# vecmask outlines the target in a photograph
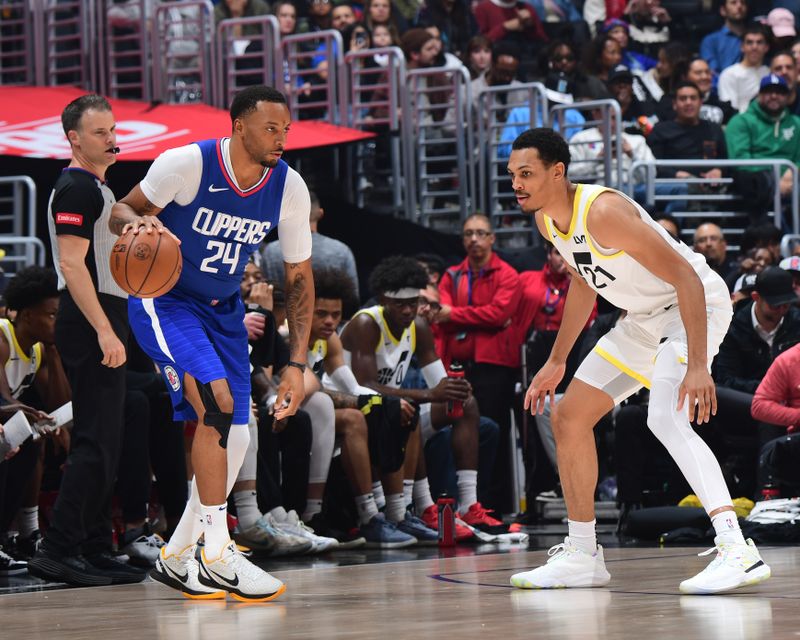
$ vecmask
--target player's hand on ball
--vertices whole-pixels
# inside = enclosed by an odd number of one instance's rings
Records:
[[[713,380],[706,368],[689,368],[686,373],[679,389],[677,410],[682,411],[686,401],[689,420],[695,421],[699,424],[708,423],[712,415],[716,415],[717,407],[716,388]]]
[[[126,361],[126,354],[124,346],[117,336],[113,329],[108,329],[98,334],[98,342],[103,354],[102,364],[110,368],[115,368],[123,365]]]
[[[548,360],[534,377],[526,393],[524,401],[524,410],[530,410],[532,415],[541,414],[544,412],[547,398],[549,395],[551,407],[555,405],[555,389],[561,381],[565,373],[566,367],[565,363],[556,363]]]
[[[126,224],[122,231],[123,236],[131,230],[136,235],[142,232],[151,233],[155,232],[162,233],[169,233],[176,241],[180,245],[180,240],[165,227],[160,219],[156,216],[149,216],[145,215],[138,218],[134,221]]]

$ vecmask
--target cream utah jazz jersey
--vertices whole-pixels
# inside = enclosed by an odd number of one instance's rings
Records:
[[[385,319],[382,306],[375,306],[358,311],[355,315],[366,314],[373,318],[378,325],[381,333],[378,343],[375,348],[376,361],[378,372],[377,382],[382,385],[393,388],[400,388],[408,370],[411,359],[415,351],[416,345],[415,322],[406,328],[398,338],[393,335]],[[344,358],[347,366],[351,366],[351,353],[345,349]]]
[[[543,215],[548,236],[560,253],[593,290],[617,307],[635,314],[648,314],[677,304],[677,293],[672,285],[657,277],[625,252],[612,248],[603,248],[592,239],[587,227],[587,219],[592,204],[598,195],[606,191],[617,193],[633,204],[644,222],[654,229],[693,267],[703,284],[708,302],[719,303],[729,302],[729,295],[725,283],[706,263],[704,256],[693,251],[683,243],[672,239],[664,228],[653,220],[645,210],[625,195],[615,190],[598,185],[577,184],[572,219],[567,233],[562,233],[548,216]]]
[[[0,319],[0,330],[9,346],[9,358],[5,365],[5,372],[12,395],[15,399],[19,398],[24,390],[31,386],[42,361],[42,343],[35,343],[28,354],[24,353],[17,341],[13,325],[8,319]]]
[[[324,372],[324,361],[327,354],[327,341],[322,339],[317,339],[307,353],[307,363],[309,368],[320,378],[321,378]]]

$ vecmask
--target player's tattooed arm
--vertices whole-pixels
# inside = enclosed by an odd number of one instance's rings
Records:
[[[323,389],[323,392],[330,396],[333,401],[334,409],[358,409],[358,397],[348,393],[327,389]]]
[[[161,231],[165,229],[162,224],[156,217],[162,209],[151,202],[144,194],[139,185],[136,185],[129,194],[114,204],[109,221],[109,230],[118,235],[122,235],[127,232],[128,228],[141,229],[148,231],[155,229]]]
[[[286,279],[286,300],[287,318],[289,329],[290,356],[292,361],[305,363],[307,359],[307,347],[310,334],[311,323],[314,307],[314,283],[310,259],[297,263],[285,263]]]

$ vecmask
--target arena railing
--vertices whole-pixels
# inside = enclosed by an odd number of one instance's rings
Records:
[[[216,72],[215,77],[214,101],[216,106],[227,110],[235,93],[247,86],[255,84],[264,84],[270,86],[278,86],[277,80],[283,77],[279,27],[276,17],[271,15],[258,16],[223,20],[217,25],[214,68]],[[243,28],[253,29],[256,33],[245,35],[241,33]]]
[[[33,10],[32,4],[27,0],[8,0],[2,3],[3,16],[0,22],[0,74],[0,85],[29,85],[35,83],[35,42]]]
[[[474,189],[473,169],[469,158],[473,145],[470,76],[464,65],[457,67],[439,67],[410,70],[407,74],[408,99],[412,121],[404,124],[403,133],[411,150],[407,158],[406,186],[412,202],[417,202],[417,220],[429,227],[451,231],[472,212]],[[452,122],[443,123],[448,112],[454,114]]]
[[[281,40],[281,55],[283,62],[284,88],[288,98],[292,119],[321,119],[333,124],[340,124],[338,97],[338,83],[343,54],[343,46],[341,34],[336,30],[323,30],[323,31],[285,36]]]
[[[45,266],[46,252],[45,245],[39,238],[27,236],[20,237],[16,236],[0,236],[0,248],[8,247],[11,250],[6,250],[4,255],[0,259],[0,265],[7,273],[12,274],[28,266]],[[10,264],[12,268],[5,268]]]
[[[153,48],[152,81],[154,100],[170,103],[213,103],[213,70],[211,48],[214,32],[213,6],[209,0],[186,0],[176,2],[160,3],[155,6],[152,39]]]
[[[96,86],[98,56],[96,52],[96,3],[79,0],[32,0],[37,24],[35,41],[40,44],[36,70],[37,84],[49,86],[72,85],[91,90]]]
[[[102,93],[111,97],[150,101],[152,95],[150,66],[152,10],[150,0],[127,0],[123,3],[114,3],[107,0],[97,0],[97,11],[100,85]]]
[[[18,175],[0,177],[0,236],[4,239],[8,237],[36,237],[37,233],[36,216],[36,203],[37,191],[35,183],[31,177]],[[21,256],[26,264],[33,264],[35,256],[31,247],[27,245],[16,245],[9,259],[17,255]],[[15,253],[22,250],[21,254]]]
[[[547,106],[546,89],[542,83],[535,82],[516,85],[506,85],[487,88],[478,95],[478,129],[478,140],[477,147],[479,180],[478,184],[479,204],[493,220],[495,231],[502,245],[509,248],[527,246],[535,242],[529,217],[521,215],[516,204],[507,171],[507,164],[511,144],[518,128],[522,130],[537,126],[546,126],[550,120]],[[525,98],[503,103],[497,99],[497,94],[512,92]],[[509,116],[514,109],[522,109],[526,116],[514,124],[506,122]]]
[[[646,196],[644,206],[650,209],[662,209],[670,202],[687,202],[687,210],[693,207],[698,210],[670,211],[671,215],[679,219],[693,220],[718,219],[728,235],[740,235],[745,229],[741,227],[725,227],[725,222],[740,220],[747,217],[748,212],[719,209],[720,206],[732,206],[737,202],[741,202],[741,196],[733,191],[734,181],[725,171],[746,167],[760,168],[772,172],[774,188],[770,198],[772,202],[772,210],[765,213],[773,218],[775,225],[780,229],[794,233],[800,232],[800,192],[798,188],[798,168],[792,161],[785,159],[737,159],[715,160],[676,159],[632,163],[628,178],[628,194],[632,195],[636,172],[645,172]],[[718,168],[723,169],[723,177],[718,179],[697,177],[683,178],[658,177],[658,168],[670,168],[688,171]],[[792,175],[792,191],[787,203],[790,219],[784,222],[783,201],[779,188],[781,176],[788,167]],[[689,193],[668,195],[655,193],[657,185],[687,184]],[[691,233],[691,229],[684,228],[685,235]],[[732,250],[739,248],[729,242]]]
[[[382,48],[348,52],[345,56],[339,85],[340,111],[342,125],[376,133],[378,137],[349,147],[346,166],[352,170],[348,180],[354,201],[361,209],[369,204],[371,208],[380,207],[380,197],[388,194],[391,210],[395,213],[403,213],[409,218],[412,213],[411,200],[406,195],[404,180],[406,159],[410,151],[407,144],[408,137],[402,135],[403,121],[400,114],[408,112],[407,101],[405,56],[399,47]],[[385,60],[385,65],[368,64],[379,55]]]

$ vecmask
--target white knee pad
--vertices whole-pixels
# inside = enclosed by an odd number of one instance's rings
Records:
[[[239,482],[256,480],[257,474],[258,431],[257,421],[252,412],[247,427],[249,435],[249,441],[236,481]]]
[[[327,394],[320,392],[315,392],[306,399],[302,407],[310,416],[312,428],[312,444],[309,471],[309,483],[325,483],[327,479],[333,453],[335,437],[335,412],[332,399]]]

